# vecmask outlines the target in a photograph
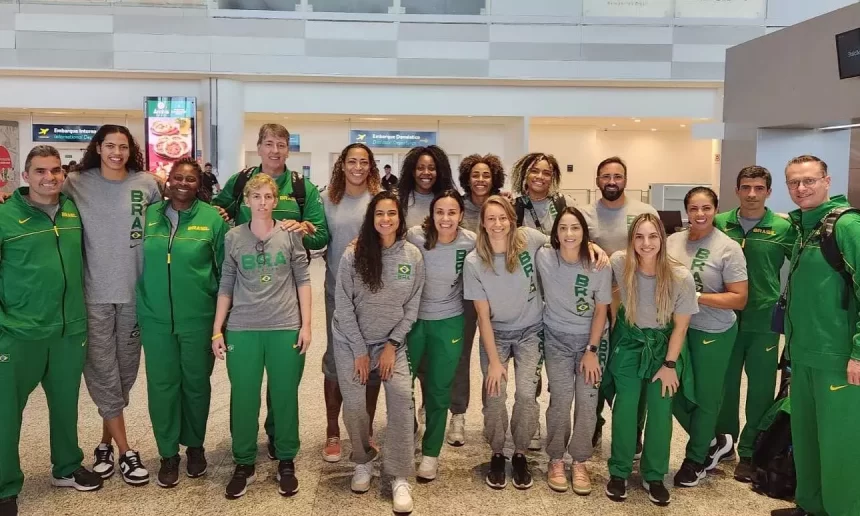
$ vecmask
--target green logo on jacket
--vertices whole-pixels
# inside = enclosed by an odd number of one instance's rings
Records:
[[[398,264],[397,270],[397,274],[396,278],[399,280],[407,280],[411,278],[412,268],[412,264]]]
[[[281,250],[273,257],[271,253],[250,254],[242,255],[240,258],[243,270],[253,270],[260,267],[268,267],[282,265],[286,265],[287,261],[285,256]]]
[[[467,250],[461,249],[456,251],[455,271],[457,275],[460,275],[462,272],[466,255],[467,255]]]
[[[578,274],[575,281],[574,292],[576,298],[576,310],[578,315],[583,315],[590,310],[590,305],[588,301],[588,293],[589,277],[582,274]]]
[[[710,250],[703,248],[699,248],[696,252],[690,268],[694,278],[697,292],[702,292],[703,288],[703,282],[700,273],[704,271],[707,259],[710,254]]]

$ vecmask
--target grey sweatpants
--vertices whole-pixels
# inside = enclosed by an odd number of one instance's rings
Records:
[[[83,374],[88,391],[102,418],[106,420],[118,417],[129,403],[129,394],[136,380],[139,370],[141,350],[140,330],[137,321],[135,304],[87,304],[88,324],[88,341],[86,361]]]
[[[543,325],[539,324],[521,330],[511,331],[494,331],[495,343],[499,359],[507,372],[509,362],[513,357],[515,376],[515,400],[510,420],[511,432],[516,450],[526,450],[539,424],[539,406],[536,395],[543,359]],[[506,403],[507,395],[507,382],[502,379],[499,396],[486,396],[486,383],[484,383],[484,434],[494,454],[503,452],[509,420]],[[486,351],[481,345],[480,352],[481,367],[485,382],[489,363]]]
[[[332,323],[335,307],[335,301],[332,293],[326,286],[325,293],[326,334],[326,350],[324,353],[322,363],[322,371],[325,379],[336,382],[338,381],[337,368],[335,357],[332,330]],[[368,385],[380,385],[381,381],[376,374],[368,381]],[[349,370],[352,371],[354,367],[350,366]]]
[[[412,374],[405,345],[397,350],[393,375],[389,380],[382,382],[385,390],[387,424],[383,448],[383,466],[386,473],[395,477],[411,477],[414,473],[414,446],[413,427],[414,409],[412,383]],[[361,384],[354,372],[354,354],[349,344],[335,338],[333,344],[335,360],[339,371],[338,381],[343,398],[343,419],[352,444],[351,460],[358,464],[364,464],[373,460],[376,454],[370,444],[369,421],[366,403],[366,386]],[[370,376],[379,382],[379,359],[386,343],[368,345],[368,353],[370,357]]]
[[[468,408],[470,397],[470,375],[471,359],[474,339],[477,332],[477,316],[474,302],[469,300],[464,300],[464,316],[465,320],[464,337],[462,352],[457,368],[451,391],[451,399],[450,412],[453,414],[465,414]]]
[[[546,413],[547,427],[547,453],[551,460],[562,459],[566,448],[575,462],[584,462],[591,457],[593,448],[591,443],[597,419],[596,407],[598,390],[597,386],[585,384],[585,375],[579,373],[580,364],[589,340],[589,335],[578,335],[554,331],[544,326],[546,366],[549,383],[550,403]],[[571,440],[571,406],[575,399],[573,435]]]

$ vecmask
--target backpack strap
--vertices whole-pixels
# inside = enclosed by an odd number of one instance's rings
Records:
[[[852,291],[853,283],[853,279],[845,267],[844,259],[836,238],[836,225],[840,217],[847,213],[860,213],[860,209],[852,207],[841,207],[833,210],[827,214],[821,222],[820,233],[820,248],[826,262],[838,273],[842,276],[845,284],[842,301],[842,308],[847,309]]]
[[[514,205],[516,216],[516,226],[521,227],[523,223],[524,219],[525,208],[525,204],[523,200],[523,195],[515,199]]]
[[[233,201],[228,210],[228,212],[234,220],[236,218],[244,193],[244,188],[256,169],[256,167],[249,167],[242,170],[236,174],[237,176],[233,186]]]
[[[304,208],[306,200],[306,187],[304,177],[300,175],[296,171],[292,171],[291,182],[292,180],[292,195],[297,203],[299,211],[299,220],[304,221]]]
[[[567,206],[565,196],[557,193],[553,195],[552,201],[557,214],[560,214]]]

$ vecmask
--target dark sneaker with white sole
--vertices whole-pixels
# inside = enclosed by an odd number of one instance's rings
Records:
[[[267,455],[269,459],[273,461],[277,459],[276,454],[276,449],[273,436],[268,436],[267,451]]]
[[[162,458],[160,468],[156,480],[157,485],[163,488],[172,488],[179,484],[179,476],[180,456],[176,455],[168,458]]]
[[[206,473],[208,465],[205,454],[205,449],[202,447],[189,447],[186,449],[187,465],[187,476],[191,478],[198,478],[202,476]]]
[[[70,475],[63,477],[52,477],[51,484],[56,487],[70,487],[83,492],[100,490],[103,485],[103,480],[99,475],[83,467],[80,467]]]
[[[11,496],[13,497],[0,498],[0,516],[18,516],[17,497],[15,496]]]
[[[119,467],[123,480],[128,484],[134,486],[142,486],[148,484],[149,480],[149,473],[143,465],[139,453],[133,450],[130,450],[120,457],[119,463]]]
[[[704,479],[707,474],[702,464],[699,464],[689,459],[684,459],[680,469],[679,469],[674,478],[674,483],[676,487],[694,487],[699,485],[700,480]]]
[[[279,492],[282,496],[289,497],[298,493],[299,489],[299,484],[295,474],[295,465],[293,460],[283,460],[279,462],[277,477],[277,481],[279,482]]]
[[[494,489],[504,489],[507,484],[505,469],[506,460],[503,454],[499,453],[493,455],[490,462],[490,468],[486,478],[486,482],[488,486]]]
[[[522,490],[529,489],[533,484],[533,480],[527,458],[522,454],[516,453],[512,459],[512,482],[515,488]]]
[[[93,471],[103,479],[109,478],[114,474],[115,468],[115,459],[113,446],[106,444],[100,443],[94,451],[94,458]]]
[[[225,493],[226,499],[235,499],[239,498],[245,494],[249,485],[255,481],[255,465],[237,465],[230,481],[226,487]]]
[[[669,505],[671,499],[669,492],[662,481],[653,481],[651,482],[643,480],[643,487],[648,493],[650,501],[656,505],[663,507]]]
[[[752,482],[752,477],[754,470],[750,457],[740,457],[740,458],[734,472],[734,479],[740,482],[747,483]]]
[[[608,498],[613,501],[621,502],[627,499],[627,480],[612,475],[605,489],[605,492]]]
[[[708,471],[715,469],[720,462],[730,461],[735,458],[733,437],[729,434],[721,434],[712,440],[708,455],[705,462],[705,470]]]

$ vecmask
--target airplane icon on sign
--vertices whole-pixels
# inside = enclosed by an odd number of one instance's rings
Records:
[[[47,135],[49,128],[40,128],[39,130],[39,134],[42,135]]]
[[[358,134],[356,138],[356,141],[361,142],[361,141],[365,141],[366,137],[366,134]]]

